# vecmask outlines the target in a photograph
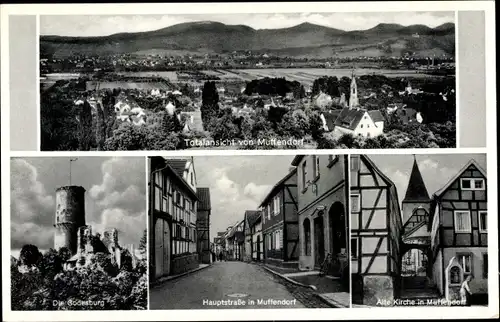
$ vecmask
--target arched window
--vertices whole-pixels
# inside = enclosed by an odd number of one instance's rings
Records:
[[[304,230],[305,248],[305,255],[307,256],[311,255],[311,232],[310,223],[309,219],[306,218],[303,223]]]

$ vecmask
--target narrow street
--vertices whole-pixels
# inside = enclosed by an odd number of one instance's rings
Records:
[[[178,279],[169,281],[150,289],[150,309],[220,309],[231,308],[235,309],[250,308],[302,308],[306,307],[303,303],[299,302],[284,284],[280,283],[276,278],[259,266],[242,262],[231,261],[227,262],[216,262],[210,267]]]

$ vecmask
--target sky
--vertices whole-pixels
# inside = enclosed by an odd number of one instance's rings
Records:
[[[263,198],[268,194],[272,187],[288,173],[294,156],[210,156],[198,157],[194,156],[194,165],[197,181],[197,187],[209,187],[212,207],[210,222],[210,238],[212,242],[218,231],[225,231],[227,227],[243,220],[245,210],[257,210]]]
[[[86,189],[85,200],[86,224],[92,226],[93,233],[102,233],[105,228],[117,228],[119,233],[119,242],[123,247],[132,244],[138,249],[140,239],[146,226],[146,202],[145,161],[143,157],[125,158],[80,157],[72,163],[71,184],[82,186]],[[53,247],[55,230],[53,226],[55,219],[55,190],[61,186],[69,185],[69,158],[63,157],[39,157],[35,158],[11,158],[11,249],[14,256],[26,244],[35,244],[42,252]]]
[[[104,36],[124,32],[139,32],[156,30],[180,23],[200,21],[214,21],[232,25],[244,24],[255,29],[274,29],[291,27],[306,22],[330,27],[348,31],[353,30],[363,30],[371,28],[380,23],[397,23],[405,26],[415,24],[423,24],[431,27],[435,27],[444,23],[454,22],[455,12],[436,11],[432,12],[377,12],[365,13],[361,12],[347,13],[266,13],[252,14],[248,13],[238,14],[187,14],[165,15],[60,15],[54,16],[40,15],[40,35],[76,36]]]
[[[417,163],[430,196],[444,186],[473,158],[483,170],[487,171],[486,164],[486,154],[450,154],[446,155],[438,154],[430,155],[416,155]],[[396,186],[400,205],[405,195],[409,179],[413,165],[413,155],[369,155],[369,157],[386,176],[393,181]]]

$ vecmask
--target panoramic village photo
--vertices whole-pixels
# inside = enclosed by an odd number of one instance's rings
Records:
[[[282,156],[199,156],[185,158],[149,157],[149,203],[148,212],[149,228],[150,294],[150,310],[171,309],[345,308],[350,306],[349,229],[347,213],[349,208],[347,179],[348,155],[310,155]]]
[[[74,310],[147,310],[147,296],[148,282],[147,269],[146,196],[146,166],[144,157],[126,158],[80,157],[76,158],[58,157],[11,158],[11,259],[10,263],[11,285],[11,310],[16,311]]]
[[[352,297],[353,307],[376,306],[488,306],[488,247],[486,154],[445,154],[436,155],[351,155],[350,160],[350,200]]]
[[[136,15],[74,15],[40,16],[40,150],[45,151],[81,151],[223,149],[432,148],[456,147],[455,12],[394,12],[237,14]]]

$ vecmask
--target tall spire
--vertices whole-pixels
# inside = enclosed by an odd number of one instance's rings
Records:
[[[352,72],[352,78],[350,86],[350,93],[349,104],[349,108],[355,108],[359,106],[358,93],[357,86],[354,73],[354,69]]]
[[[416,156],[414,155],[414,159],[412,171],[409,180],[408,185],[405,196],[403,202],[420,201],[426,201],[430,200],[428,192],[421,174],[417,163]]]

